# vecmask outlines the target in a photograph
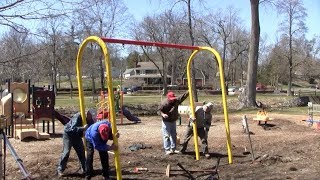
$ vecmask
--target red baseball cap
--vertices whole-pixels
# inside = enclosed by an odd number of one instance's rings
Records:
[[[109,126],[106,124],[101,124],[98,129],[99,132],[102,139],[106,141],[108,140],[109,132]]]
[[[175,100],[176,98],[175,94],[171,91],[167,93],[167,98],[170,100]]]

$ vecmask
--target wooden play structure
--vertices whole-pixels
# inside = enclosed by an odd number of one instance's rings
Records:
[[[50,122],[52,125],[52,133],[55,133],[54,124],[54,114],[55,96],[53,90],[45,90],[42,88],[35,88],[34,86],[30,87],[30,82],[13,82],[11,83],[8,79],[7,84],[8,94],[1,98],[1,104],[0,111],[1,115],[5,116],[4,127],[5,133],[11,137],[17,138],[21,140],[25,139],[27,137],[32,137],[36,139],[50,139],[49,131],[50,133]],[[39,130],[41,121],[42,123],[42,131]],[[47,124],[47,131],[45,131],[45,124]]]

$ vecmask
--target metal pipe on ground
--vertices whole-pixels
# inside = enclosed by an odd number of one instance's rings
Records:
[[[191,173],[193,172],[197,173],[195,172],[210,173],[215,174],[217,173],[217,169],[218,165],[214,170],[200,170],[202,169],[196,170],[188,170],[183,167],[180,163],[177,163],[177,165],[182,169],[172,169],[171,165],[169,164],[167,165],[166,170],[166,176],[169,177],[174,174],[172,173],[175,172],[180,172],[182,171],[187,173],[189,177],[189,179],[195,179],[192,175]],[[217,160],[220,161],[220,158]]]
[[[13,147],[4,133],[2,133],[3,135],[4,143],[5,141],[6,145],[11,153],[14,159],[18,165],[24,177],[24,179],[28,180],[32,180],[33,179],[31,175],[29,173],[24,166],[23,163],[22,159],[20,159],[18,155],[15,151]]]

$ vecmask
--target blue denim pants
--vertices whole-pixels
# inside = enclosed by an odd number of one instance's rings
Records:
[[[58,171],[59,171],[63,172],[66,168],[67,164],[71,149],[72,146],[76,152],[76,153],[81,164],[82,169],[85,173],[85,154],[83,142],[81,137],[75,137],[71,138],[68,134],[64,133],[63,136],[63,150],[58,166]]]
[[[162,121],[162,128],[163,142],[165,151],[169,151],[170,149],[174,151],[175,149],[176,151],[176,139],[177,135],[176,130],[176,121],[172,122]]]

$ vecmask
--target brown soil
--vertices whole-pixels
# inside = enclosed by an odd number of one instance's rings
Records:
[[[252,161],[252,154],[248,153],[250,149],[248,134],[243,133],[241,120],[241,116],[229,115],[233,159],[233,163],[229,165],[228,160],[225,129],[223,117],[219,116],[214,117],[214,122],[209,132],[209,149],[211,156],[210,160],[201,155],[199,161],[195,160],[194,148],[192,139],[188,147],[187,154],[164,155],[161,131],[161,126],[160,117],[156,116],[150,117],[141,117],[142,123],[134,124],[124,119],[124,124],[118,124],[117,128],[121,135],[119,139],[122,176],[123,179],[188,179],[188,174],[182,171],[172,171],[171,178],[165,177],[165,171],[168,164],[170,164],[173,170],[180,169],[176,163],[179,163],[188,170],[203,170],[214,169],[218,158],[221,158],[218,168],[218,174],[221,179],[319,179],[320,157],[318,153],[320,146],[320,138],[319,131],[312,127],[308,127],[306,122],[301,121],[306,118],[306,116],[270,114],[274,119],[265,126],[260,126],[252,120],[254,115],[248,115],[249,128],[252,133],[251,138],[255,160],[256,161]],[[57,123],[56,127],[57,135],[52,136],[50,140],[40,141],[32,140],[23,142],[12,138],[9,139],[30,174],[37,179],[84,179],[77,172],[79,165],[74,151],[72,149],[65,177],[59,178],[56,173],[57,162],[59,160],[62,148],[62,139],[61,137],[62,127],[61,123]],[[11,154],[7,151],[6,164],[6,179],[21,179],[22,175]],[[100,179],[103,177],[99,173],[101,167],[97,152],[95,155],[94,167],[97,171],[97,175],[92,179]],[[196,179],[210,179],[210,172],[191,172],[192,176]],[[178,135],[182,138],[186,127],[186,120],[184,120],[181,126],[177,126]],[[132,151],[128,147],[135,144],[144,144],[147,148]],[[112,178],[116,179],[113,157],[112,154],[110,160]],[[137,173],[133,172],[135,167],[140,167],[147,168],[147,171],[142,171]]]

